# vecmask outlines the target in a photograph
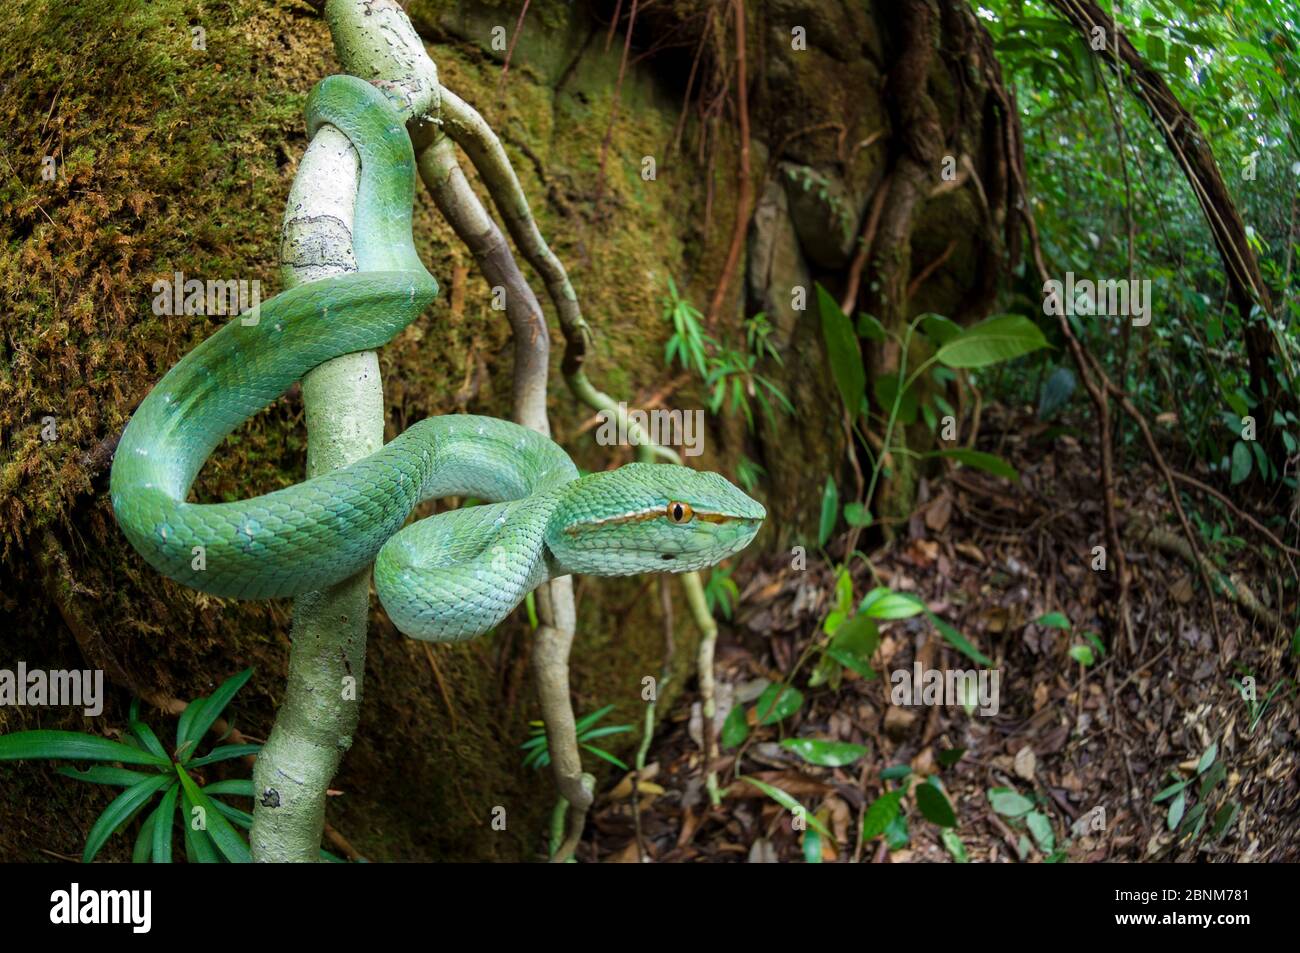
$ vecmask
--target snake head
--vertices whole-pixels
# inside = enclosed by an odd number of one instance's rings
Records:
[[[746,547],[756,535],[766,514],[764,507],[718,474],[675,465],[632,463],[613,471],[592,473],[568,485],[545,530],[547,546],[563,572],[616,576],[659,571],[684,572],[711,566]]]

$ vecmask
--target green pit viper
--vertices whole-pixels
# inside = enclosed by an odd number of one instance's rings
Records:
[[[226,436],[318,365],[342,354],[381,347],[420,315],[439,290],[413,246],[412,209],[416,169],[412,145],[399,112],[380,90],[353,76],[330,76],[315,87],[306,105],[309,134],[328,122],[346,135],[361,158],[354,227],[356,271],[293,287],[225,325],[180,360],[145,397],[122,435],[112,467],[110,493],[116,519],[134,548],[161,574],[210,594],[246,598],[288,597],[330,586],[374,563],[375,591],[394,624],[410,637],[455,642],[493,629],[531,590],[551,577],[572,573],[611,576],[704,568],[742,550],[755,536],[766,510],[720,475],[668,464],[635,464],[582,476],[565,452],[548,438],[513,423],[485,416],[453,415],[423,419],[365,459],[290,487],[246,500],[223,503],[188,503],[190,488],[204,462]],[[454,510],[403,525],[419,502],[446,496],[476,497],[490,503]]]

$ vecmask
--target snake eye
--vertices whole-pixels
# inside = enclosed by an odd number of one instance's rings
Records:
[[[675,501],[668,503],[667,510],[667,515],[671,522],[679,524],[690,521],[693,517],[693,511],[690,505],[682,502]]]

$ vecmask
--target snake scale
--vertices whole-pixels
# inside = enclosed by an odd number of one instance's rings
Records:
[[[286,488],[239,502],[187,502],[193,480],[220,441],[316,366],[342,354],[381,347],[417,318],[437,294],[437,283],[424,267],[413,244],[412,213],[416,169],[413,149],[400,114],[381,91],[358,78],[339,75],[321,81],[307,100],[308,131],[330,123],[347,136],[361,158],[353,237],[358,270],[293,287],[225,325],[178,361],[144,399],[124,431],[112,466],[110,494],[115,518],[134,547],[160,574],[215,595],[248,598],[289,597],[335,584],[374,562],[374,587],[397,628],[413,638],[445,642],[471,638],[493,628],[535,587],[551,577],[575,572],[608,576],[705,568],[746,547],[765,518],[765,509],[721,476],[667,464],[635,464],[582,476],[562,448],[536,432],[497,418],[455,414],[424,419],[361,461]],[[490,501],[404,524],[419,502],[448,495]]]

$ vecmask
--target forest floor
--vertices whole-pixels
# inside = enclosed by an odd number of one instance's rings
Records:
[[[967,468],[922,487],[922,505],[892,542],[869,554],[882,583],[918,597],[992,659],[1001,679],[996,715],[969,714],[964,707],[891,705],[889,674],[912,667],[974,669],[922,616],[882,623],[875,679],[845,669],[839,684],[807,688],[825,618],[835,600],[836,570],[811,553],[803,572],[779,561],[748,566],[735,619],[720,632],[716,664],[719,729],[733,704],[747,703],[750,736],[736,748],[723,747],[717,765],[723,798],[712,808],[703,781],[697,693],[693,688],[661,723],[639,782],[617,777],[598,798],[579,858],[587,862],[786,861],[804,858],[806,842],[788,810],[739,776],[756,778],[793,796],[835,836],[819,840],[823,861],[943,862],[963,853],[972,861],[1300,861],[1300,748],[1291,639],[1219,595],[1217,634],[1199,573],[1142,527],[1180,532],[1157,471],[1145,463],[1117,474],[1130,575],[1134,646],[1109,630],[1114,575],[1091,570],[1092,548],[1102,537],[1095,448],[1031,418],[997,411],[986,417],[985,434],[1022,475],[1017,484]],[[1265,602],[1289,566],[1268,562],[1249,526],[1216,537],[1206,528],[1197,544]],[[776,724],[756,727],[753,701],[766,685],[782,681],[811,646],[814,650],[791,683],[805,695],[800,710]],[[778,742],[798,736],[863,744],[866,755],[845,767],[817,767]],[[958,845],[918,809],[913,788],[935,775],[955,809]],[[902,816],[887,835],[864,841],[859,832],[868,807],[887,790],[903,789]],[[1069,654],[1073,646],[1092,644],[1087,633],[1098,633],[1104,649],[1087,669]],[[1207,522],[1231,523],[1220,505],[1202,496],[1191,501]],[[853,560],[856,599],[877,585],[862,559]],[[1027,823],[1026,801],[988,796],[1006,788],[1023,795],[1050,825]],[[1069,618],[1069,630],[1035,622],[1050,612]],[[1180,794],[1156,796],[1177,781],[1187,782]],[[1255,701],[1239,686],[1253,676]]]

